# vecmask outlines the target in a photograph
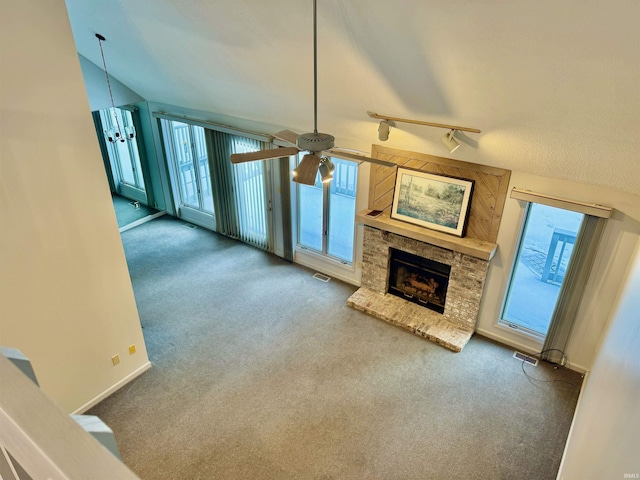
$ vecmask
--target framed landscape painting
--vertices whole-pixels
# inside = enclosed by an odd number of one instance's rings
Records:
[[[390,217],[424,227],[462,237],[465,235],[468,215],[473,187],[473,181],[426,173],[398,167],[391,216]]]

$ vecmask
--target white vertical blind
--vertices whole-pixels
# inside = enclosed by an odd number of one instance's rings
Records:
[[[255,161],[233,165],[234,192],[238,214],[239,232],[240,239],[248,243],[267,249],[269,244],[269,237],[265,183],[264,161]],[[244,153],[256,151],[261,149],[261,142],[247,138],[232,136],[233,153]]]

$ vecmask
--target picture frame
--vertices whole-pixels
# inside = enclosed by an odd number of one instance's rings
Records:
[[[468,216],[470,207],[474,181],[434,174],[398,167],[391,214],[391,218],[403,221],[427,228],[461,237],[465,236]]]

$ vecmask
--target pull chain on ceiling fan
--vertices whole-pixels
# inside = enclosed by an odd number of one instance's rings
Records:
[[[232,154],[230,159],[232,163],[241,163],[249,161],[264,160],[284,157],[297,154],[301,151],[308,151],[300,163],[293,171],[293,181],[299,183],[310,185],[314,185],[319,170],[324,182],[331,182],[334,166],[329,157],[323,154],[337,153],[341,157],[356,161],[366,161],[386,166],[396,166],[396,164],[362,155],[334,150],[334,136],[324,133],[318,133],[317,128],[317,11],[316,0],[313,0],[313,51],[314,73],[314,133],[304,133],[299,135],[289,130],[285,130],[272,135],[277,139],[296,146],[263,150],[255,152],[236,154]]]

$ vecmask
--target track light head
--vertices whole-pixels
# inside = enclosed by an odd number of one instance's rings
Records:
[[[378,137],[380,141],[387,141],[389,137],[389,133],[390,127],[388,120],[382,120],[379,125],[378,132]]]
[[[456,129],[452,129],[444,135],[441,139],[442,142],[449,151],[451,153],[452,153],[459,148],[460,144],[455,137]]]

